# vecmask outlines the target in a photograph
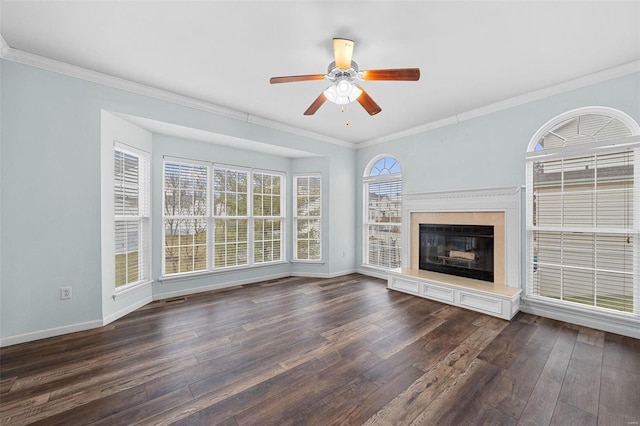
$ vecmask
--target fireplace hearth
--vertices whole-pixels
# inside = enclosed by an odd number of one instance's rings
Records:
[[[485,281],[494,282],[494,227],[486,225],[425,224],[421,223],[419,227],[419,269],[476,279]]]

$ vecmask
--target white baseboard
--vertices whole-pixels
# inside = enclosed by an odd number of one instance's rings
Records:
[[[293,275],[288,272],[262,276],[258,278],[254,278],[232,281],[226,281],[222,283],[199,287],[175,291],[171,292],[157,293],[152,296],[154,301],[177,297],[198,293],[232,287],[243,285],[256,283],[271,280],[289,277]]]
[[[560,306],[535,299],[527,299],[526,297],[521,300],[520,309],[523,312],[583,326],[630,337],[640,339],[640,321],[636,319],[620,317],[603,313],[596,313],[571,306]]]
[[[100,320],[94,320],[81,323],[74,324],[37,331],[14,336],[6,337],[0,339],[0,347],[4,347],[13,345],[62,335],[101,327],[104,323]]]
[[[123,317],[128,314],[153,301],[153,298],[149,296],[112,314],[108,316],[103,318],[102,326],[106,325],[118,319]]]
[[[333,278],[354,273],[358,272],[354,269],[349,269],[351,270],[346,270],[337,272],[327,273],[319,273],[297,272],[292,272],[289,276],[299,277],[322,278]]]
[[[388,279],[388,275],[387,275],[386,271],[382,270],[374,269],[373,268],[359,267],[355,272],[365,275],[386,280]]]

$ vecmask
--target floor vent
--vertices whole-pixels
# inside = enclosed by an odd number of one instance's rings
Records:
[[[180,297],[179,297],[168,299],[163,300],[163,305],[176,304],[185,302],[188,299],[184,296]]]

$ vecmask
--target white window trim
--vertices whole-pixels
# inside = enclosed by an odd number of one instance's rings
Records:
[[[363,176],[363,207],[362,211],[363,215],[362,238],[362,262],[361,267],[368,268],[379,271],[386,271],[389,269],[382,266],[369,264],[369,252],[368,229],[370,225],[379,225],[379,223],[369,221],[369,184],[375,182],[383,182],[400,180],[402,184],[402,172],[375,176],[370,176],[371,171],[377,162],[386,157],[394,159],[399,165],[399,161],[392,155],[384,153],[376,155],[372,158],[365,168]],[[401,235],[401,238],[405,236]]]
[[[254,168],[223,163],[196,160],[182,157],[163,156],[162,215],[163,222],[162,231],[162,245],[163,249],[161,254],[162,266],[161,275],[157,280],[162,283],[167,283],[187,279],[195,279],[205,276],[257,268],[287,264],[286,257],[286,228],[287,224],[286,205],[286,172],[259,168]],[[165,274],[165,267],[164,244],[165,240],[164,189],[164,171],[166,162],[173,162],[206,166],[208,171],[208,187],[207,248],[209,252],[207,258],[207,269],[203,270]],[[253,216],[253,173],[259,173],[280,176],[281,182],[280,202],[281,238],[280,248],[281,252],[280,260],[266,262],[254,262],[254,219],[276,219],[276,216]],[[212,207],[214,190],[213,185],[213,171],[217,168],[248,172],[247,216],[215,216]],[[235,219],[248,219],[247,231],[248,259],[247,264],[222,267],[215,267],[214,260],[214,228],[216,219]]]
[[[207,182],[210,183],[211,177],[211,169],[209,166],[210,163],[196,160],[192,160],[184,158],[163,156],[162,173],[162,228],[161,251],[161,277],[169,276],[182,275],[192,273],[198,273],[207,272],[210,268],[210,260],[208,255],[207,258],[207,270],[202,270],[194,272],[169,274],[164,273],[166,265],[165,258],[165,247],[166,229],[165,222],[168,218],[177,219],[175,220],[187,219],[187,220],[200,218],[207,221],[207,248],[209,251],[210,245],[210,230],[212,226],[212,221],[210,220],[211,212],[211,199],[208,198],[207,203],[207,214],[204,216],[190,216],[186,215],[166,216],[165,213],[165,188],[164,184],[165,180],[166,166],[165,168],[167,162],[173,162],[183,164],[188,164],[207,167]],[[210,191],[207,196],[207,197],[211,196]]]
[[[149,287],[152,283],[152,222],[151,212],[152,208],[152,193],[151,186],[152,172],[151,153],[132,146],[114,139],[113,151],[118,149],[122,151],[142,158],[147,164],[147,168],[142,170],[149,176],[143,175],[143,180],[142,189],[143,193],[140,199],[147,198],[147,203],[146,208],[140,210],[145,210],[145,214],[137,216],[144,221],[146,219],[148,228],[146,233],[147,237],[145,254],[146,258],[144,263],[146,264],[145,272],[140,280],[116,287],[114,282],[114,291],[111,298],[118,300],[127,294],[137,290]],[[112,227],[115,227],[116,217],[114,213]]]
[[[635,120],[625,113],[619,110],[610,107],[598,106],[589,106],[574,109],[563,113],[554,117],[541,126],[535,134],[531,138],[527,148],[527,153],[531,153],[535,151],[535,148],[540,139],[545,135],[547,131],[554,128],[566,120],[582,115],[594,114],[605,115],[615,118],[625,124],[633,136],[640,134],[640,126]]]
[[[323,182],[322,175],[319,171],[314,173],[298,173],[293,176],[293,195],[292,199],[293,203],[293,236],[294,234],[293,243],[293,251],[292,262],[302,264],[308,263],[309,264],[324,264],[324,253],[322,249],[323,233],[322,219],[323,217]],[[318,177],[320,180],[320,216],[302,217],[297,216],[297,189],[296,180],[300,177]],[[297,259],[297,244],[298,240],[297,229],[297,221],[299,218],[310,219],[317,219],[320,225],[319,230],[320,234],[318,239],[320,247],[320,255],[318,259]]]
[[[249,185],[251,189],[248,194],[248,204],[249,220],[248,231],[251,237],[248,242],[249,250],[248,266],[252,267],[266,265],[270,265],[280,263],[286,261],[286,214],[285,210],[286,184],[286,175],[284,172],[261,169],[249,169]],[[281,181],[280,202],[280,216],[253,216],[253,177],[254,173],[271,175],[280,177]],[[255,241],[253,237],[255,234],[255,219],[261,219],[272,220],[279,219],[281,223],[280,252],[280,259],[266,262],[255,262],[254,254],[255,248]]]
[[[526,277],[524,306],[532,306],[531,313],[544,313],[555,318],[567,321],[578,318],[578,322],[591,327],[603,327],[614,332],[637,336],[637,332],[629,334],[629,330],[640,324],[640,278],[638,272],[640,268],[638,260],[640,256],[640,219],[634,220],[633,229],[613,229],[593,227],[583,228],[533,226],[533,193],[532,189],[533,163],[537,161],[572,157],[577,156],[626,151],[634,151],[634,214],[637,218],[640,212],[640,197],[637,196],[640,191],[640,126],[629,116],[621,111],[607,107],[585,107],[568,111],[553,118],[546,123],[534,134],[529,143],[526,156],[526,217],[526,254]],[[539,230],[592,232],[603,233],[634,233],[634,279],[633,286],[634,312],[630,313],[566,301],[559,301],[535,295],[532,286],[530,258],[532,240],[531,233]],[[586,114],[605,115],[618,120],[627,126],[633,136],[612,140],[598,141],[582,146],[573,146],[535,151],[537,144],[546,133],[566,120]],[[582,318],[587,313],[603,320]]]

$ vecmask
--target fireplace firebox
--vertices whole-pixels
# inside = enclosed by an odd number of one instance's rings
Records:
[[[419,269],[443,273],[492,282],[494,281],[494,226],[480,225],[428,224],[420,224],[419,247]]]

